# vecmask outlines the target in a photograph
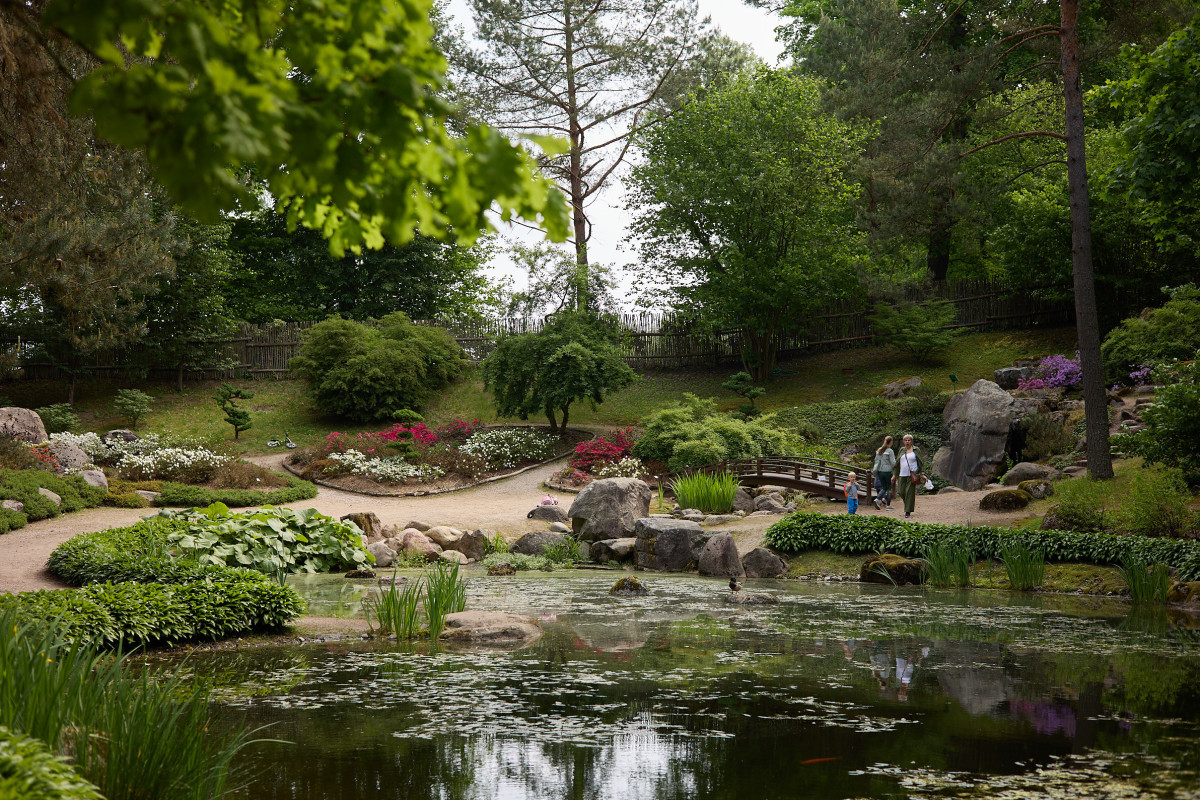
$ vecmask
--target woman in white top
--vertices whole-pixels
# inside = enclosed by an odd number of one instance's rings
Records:
[[[920,480],[920,467],[918,458],[914,448],[912,434],[907,434],[902,438],[903,445],[898,460],[899,465],[898,492],[904,504],[905,518],[910,517],[915,507],[915,501],[917,486]]]

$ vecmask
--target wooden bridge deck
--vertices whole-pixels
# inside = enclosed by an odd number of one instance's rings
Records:
[[[852,465],[835,461],[803,459],[791,457],[765,457],[754,459],[741,459],[719,462],[679,471],[676,475],[728,472],[736,476],[740,484],[751,486],[774,485],[787,487],[808,493],[827,497],[844,498],[843,487],[852,471],[857,473],[856,478],[861,502],[870,503],[873,497],[873,482],[871,474]]]

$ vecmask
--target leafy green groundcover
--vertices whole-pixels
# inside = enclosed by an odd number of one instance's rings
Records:
[[[11,731],[0,725],[0,800],[103,800],[97,788],[78,775],[66,759],[52,754],[43,742]]]
[[[154,505],[168,507],[206,507],[218,503],[231,507],[254,507],[268,505],[280,505],[316,497],[318,492],[316,485],[293,476],[287,476],[288,486],[268,491],[228,489],[217,490],[166,481],[161,482],[160,496],[154,500]]]
[[[106,647],[151,645],[220,638],[256,630],[281,627],[304,612],[303,601],[293,589],[273,583],[262,572],[172,559],[167,553],[167,536],[186,528],[187,523],[154,519],[127,527],[76,536],[56,549],[48,561],[49,570],[73,585],[85,587],[77,591],[40,591],[0,597],[0,608],[11,607],[28,620],[52,620],[66,638]]]
[[[12,470],[0,468],[0,500],[15,500],[25,504],[24,512],[0,510],[0,534],[23,527],[30,520],[39,520],[100,505],[105,496],[104,490],[91,486],[79,476],[63,476],[39,469]],[[45,488],[59,495],[62,501],[61,507],[39,493],[39,488]]]
[[[999,557],[1004,546],[1018,544],[1044,551],[1047,561],[1088,563],[1102,565],[1131,563],[1166,564],[1177,568],[1179,580],[1200,580],[1200,541],[1057,531],[1030,530],[979,526],[924,524],[877,516],[826,515],[809,512],[792,514],[771,526],[766,533],[766,544],[783,552],[801,552],[809,550],[825,550],[842,553],[889,552],[907,556],[920,556],[930,543],[956,543],[967,547],[978,557]]]

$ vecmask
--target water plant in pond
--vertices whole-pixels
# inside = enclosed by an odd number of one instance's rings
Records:
[[[549,561],[566,566],[572,566],[585,560],[580,542],[572,537],[566,535],[562,542],[558,542],[548,545],[543,552],[544,557]]]
[[[12,611],[0,612],[0,724],[41,740],[52,750],[72,758],[78,773],[96,786],[107,800],[169,797],[196,800],[222,797],[233,791],[231,760],[250,740],[244,728],[221,736],[209,730],[208,691],[178,670],[170,673],[146,672],[132,674],[125,656],[107,657],[94,648],[66,641],[59,632],[38,624],[23,624]]]
[[[679,477],[671,482],[671,489],[682,508],[695,508],[707,513],[728,513],[732,508],[738,485],[738,478],[729,472],[713,473],[697,473]]]
[[[1045,551],[1032,549],[1023,542],[1011,542],[1003,545],[1001,551],[1001,557],[1011,588],[1018,591],[1025,591],[1041,585],[1043,581],[1045,568]]]
[[[400,639],[410,639],[415,637],[419,631],[419,619],[418,610],[425,584],[421,579],[401,584],[393,583],[376,598],[369,597],[363,600],[363,607],[369,625],[373,613],[383,634],[394,634]]]
[[[459,575],[458,563],[448,564],[438,561],[426,571],[426,597],[425,606],[430,639],[437,639],[444,626],[445,619],[448,614],[465,610],[466,596],[465,582]]]
[[[1164,564],[1149,565],[1137,558],[1130,558],[1118,569],[1129,590],[1133,603],[1162,605],[1166,604],[1170,580],[1168,569]]]
[[[926,582],[940,588],[944,588],[954,585],[967,588],[971,582],[971,567],[975,558],[970,549],[961,543],[949,541],[927,543],[922,555]]]

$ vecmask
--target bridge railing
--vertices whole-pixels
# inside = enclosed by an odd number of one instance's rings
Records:
[[[865,495],[867,503],[871,501],[873,493],[873,483],[870,473],[847,463],[821,459],[807,459],[779,456],[729,460],[677,471],[667,476],[667,480],[679,476],[700,473],[710,474],[728,472],[737,476],[740,482],[759,483],[775,482],[832,496],[839,496],[850,472],[855,472],[861,495]]]

